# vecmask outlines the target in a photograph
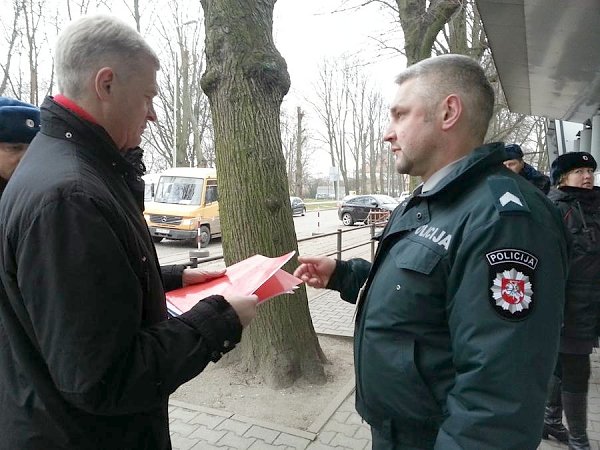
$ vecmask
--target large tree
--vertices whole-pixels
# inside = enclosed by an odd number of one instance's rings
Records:
[[[201,80],[202,88],[209,98],[213,123],[220,192],[220,210],[224,256],[227,265],[258,253],[268,256],[274,256],[298,249],[292,218],[280,131],[280,109],[283,98],[291,85],[285,61],[275,47],[272,34],[274,0],[251,2],[240,0],[201,0],[205,18],[206,46],[206,70]],[[305,289],[301,287],[295,295],[286,295],[260,305],[257,317],[245,332],[242,342],[232,357],[238,357],[244,369],[258,373],[272,386],[287,386],[302,376],[313,382],[324,382],[323,357],[310,317]],[[289,271],[296,266],[298,259],[294,258],[285,268]]]

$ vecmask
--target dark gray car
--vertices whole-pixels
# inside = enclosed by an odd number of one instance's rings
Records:
[[[390,196],[378,194],[374,194],[370,195],[359,195],[351,198],[343,202],[338,209],[338,215],[343,224],[347,226],[351,226],[356,222],[364,222],[371,211],[378,211],[382,210],[387,211],[392,211],[398,206],[398,202]]]
[[[304,216],[306,212],[306,207],[302,199],[298,197],[290,197],[290,201],[293,215],[299,215]]]

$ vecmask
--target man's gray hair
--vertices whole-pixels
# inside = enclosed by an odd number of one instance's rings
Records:
[[[473,133],[483,141],[493,114],[494,100],[494,91],[481,66],[473,59],[464,55],[448,54],[425,59],[409,67],[397,76],[396,83],[400,85],[412,79],[418,79],[421,86],[422,95],[427,98],[430,108],[450,94],[456,94],[460,96],[464,106],[463,111],[471,125]]]
[[[115,17],[104,15],[96,15],[81,18],[68,25],[58,38],[56,46],[55,64],[58,88],[66,96],[75,99],[79,98],[83,91],[87,82],[100,68],[108,66],[126,71],[134,71],[141,60],[148,60],[155,64],[157,69],[161,66],[158,57],[137,31]]]

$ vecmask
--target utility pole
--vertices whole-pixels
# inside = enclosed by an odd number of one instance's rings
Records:
[[[295,192],[298,197],[303,197],[303,185],[302,150],[303,141],[304,141],[302,133],[302,121],[304,114],[299,106],[297,108],[297,128],[296,151],[296,159],[295,182]]]

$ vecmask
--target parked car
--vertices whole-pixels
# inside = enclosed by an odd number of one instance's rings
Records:
[[[346,202],[352,198],[356,197],[358,195],[354,194],[349,194],[344,197],[336,203],[336,207],[339,209],[344,202]]]
[[[396,199],[400,204],[402,202],[409,197],[410,197],[411,193],[412,192],[407,191],[403,191],[398,198],[397,196]]]
[[[383,210],[392,211],[400,204],[393,198],[387,195],[373,194],[371,195],[357,195],[343,202],[338,209],[338,215],[343,224],[347,226],[350,226],[357,222],[364,222],[371,211],[378,211]]]
[[[315,199],[335,199],[335,193],[317,193],[315,197]]]
[[[299,215],[304,216],[306,212],[306,208],[305,204],[301,198],[297,197],[290,197],[290,201],[292,209],[292,214],[295,215]]]

